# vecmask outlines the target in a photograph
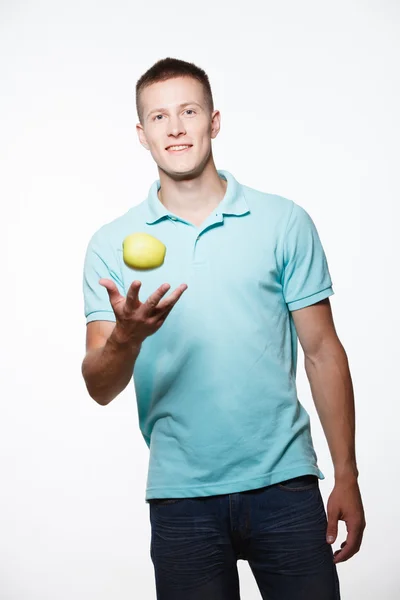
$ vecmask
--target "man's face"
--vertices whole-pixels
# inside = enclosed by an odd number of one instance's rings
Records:
[[[189,77],[179,77],[150,85],[142,91],[140,98],[143,124],[136,124],[139,139],[143,146],[149,150],[158,167],[175,179],[181,179],[190,175],[194,176],[202,171],[211,153],[211,139],[217,136],[220,125],[220,116],[218,111],[211,112],[205,100],[202,84],[196,79]]]

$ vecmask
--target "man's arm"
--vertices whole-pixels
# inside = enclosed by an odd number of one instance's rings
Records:
[[[134,366],[139,355],[144,340],[158,331],[181,296],[187,288],[187,284],[182,284],[171,293],[168,298],[163,300],[164,296],[170,288],[169,284],[162,285],[142,303],[139,299],[140,281],[136,280],[130,285],[126,298],[121,295],[114,281],[102,278],[98,283],[107,289],[109,300],[115,316],[116,322],[96,321],[87,323],[86,354],[82,364],[82,373],[89,393],[100,405],[105,405],[112,401],[128,384],[133,374]]]
[[[105,405],[109,403],[125,389],[132,377],[135,363],[140,352],[141,344],[135,345],[123,338],[119,332],[119,328],[114,322],[100,321],[95,321],[87,323],[86,346],[86,355],[82,364],[82,374],[89,394],[99,405]]]
[[[303,349],[305,358],[305,368],[317,412],[326,437],[332,458],[336,479],[347,478],[358,478],[355,450],[355,413],[353,387],[346,353],[336,333],[329,298],[315,304],[291,313],[294,321],[300,343]]]
[[[366,523],[362,501],[357,479],[358,475],[355,450],[355,414],[353,389],[347,356],[335,330],[329,299],[328,298],[313,305],[291,312],[305,357],[305,367],[313,398],[328,444],[334,465],[335,479],[335,486],[329,498],[327,506],[328,526],[326,535],[328,543],[333,544],[337,537],[339,520],[345,520],[348,532],[347,539],[341,545],[341,549],[334,553],[334,563],[346,561],[359,551]]]

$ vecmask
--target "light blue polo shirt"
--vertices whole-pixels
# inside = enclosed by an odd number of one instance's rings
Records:
[[[146,491],[146,499],[208,496],[255,489],[301,475],[312,474],[325,479],[319,468],[311,436],[309,415],[298,399],[296,384],[297,347],[298,341],[291,312],[313,304],[334,294],[324,250],[312,219],[302,207],[284,197],[259,191],[241,184],[226,169],[217,171],[228,183],[224,198],[199,228],[167,210],[158,198],[159,179],[151,186],[147,199],[96,231],[89,242],[84,263],[83,286],[86,322],[115,319],[106,289],[98,283],[100,278],[113,279],[124,296],[134,279],[142,281],[139,297],[142,302],[164,282],[171,284],[170,293],[183,282],[189,286],[159,330],[144,341],[133,374],[141,434],[150,450]],[[122,254],[122,240],[133,232],[146,232],[161,240],[167,248],[164,265],[149,271],[139,271],[125,266]]]

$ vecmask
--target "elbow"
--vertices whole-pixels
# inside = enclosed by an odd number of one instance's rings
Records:
[[[348,359],[346,351],[337,336],[335,338],[331,338],[322,342],[311,351],[305,351],[304,356],[305,366],[314,367],[332,360],[339,361],[344,361],[348,364]]]
[[[88,386],[86,386],[89,395],[95,402],[101,406],[105,406],[109,404],[113,398],[103,396],[98,393],[89,390]]]
[[[101,406],[105,406],[109,404],[110,403],[112,399],[101,397],[97,395],[93,394],[89,394],[92,399],[99,405]]]
[[[99,393],[99,390],[96,390],[94,386],[90,382],[89,378],[87,375],[85,368],[85,361],[82,364],[81,372],[85,383],[86,389],[90,397],[98,404],[102,406],[105,406],[110,403],[113,398],[108,396],[107,397]]]
[[[111,399],[106,398],[98,393],[98,391],[91,389],[91,388],[85,380],[86,389],[90,398],[91,398],[98,404],[102,406],[106,406],[111,400]]]

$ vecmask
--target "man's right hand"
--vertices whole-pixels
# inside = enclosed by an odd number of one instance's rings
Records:
[[[170,288],[170,284],[164,283],[142,304],[139,300],[139,290],[141,286],[141,282],[136,280],[132,282],[127,294],[126,298],[120,294],[116,285],[113,281],[106,279],[100,279],[99,283],[107,289],[111,305],[113,309],[116,319],[115,334],[121,343],[130,343],[139,347],[145,339],[153,334],[160,328],[179,299],[188,286],[182,283],[166,300],[160,301]]]

